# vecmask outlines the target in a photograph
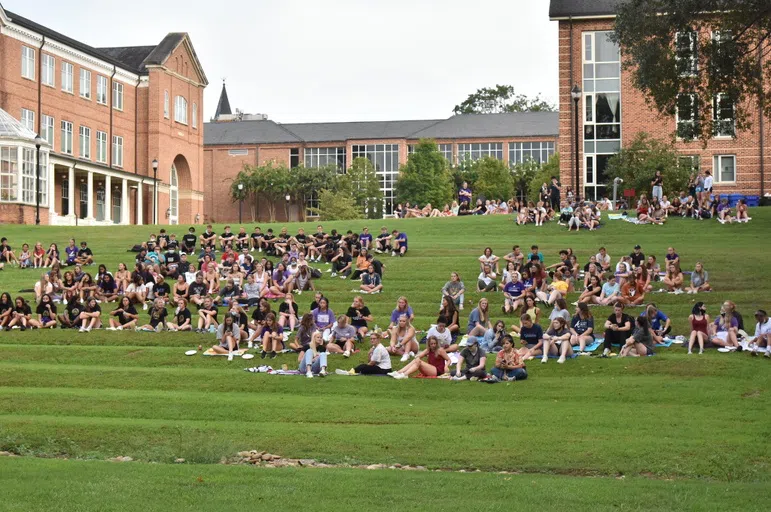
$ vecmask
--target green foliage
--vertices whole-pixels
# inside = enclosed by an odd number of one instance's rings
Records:
[[[474,192],[474,187],[479,177],[477,168],[473,165],[473,161],[469,159],[464,162],[460,162],[457,166],[452,167],[450,171],[455,190],[459,190],[462,186],[463,182],[467,182]]]
[[[531,191],[531,183],[536,175],[541,171],[541,166],[536,162],[528,158],[525,162],[514,165],[511,168],[511,173],[514,185],[514,197],[520,201],[527,200]]]
[[[538,201],[540,189],[543,183],[550,185],[552,176],[556,177],[559,181],[560,173],[560,158],[558,153],[555,153],[548,161],[540,166],[530,180],[528,184],[528,190],[526,195],[527,199],[536,202]]]
[[[292,169],[290,174],[292,178],[292,195],[296,196],[301,205],[305,205],[311,198],[321,190],[334,188],[338,175],[338,171],[337,167],[332,165],[314,168],[302,166]],[[301,208],[305,219],[306,208]]]
[[[695,137],[706,143],[718,129],[730,132],[732,128],[725,118],[733,112],[738,130],[749,128],[749,113],[753,115],[758,104],[764,105],[766,116],[771,116],[771,88],[762,86],[771,79],[771,60],[767,58],[758,64],[758,46],[766,44],[771,31],[771,10],[767,1],[740,2],[741,7],[736,7],[736,2],[723,0],[629,0],[618,7],[613,38],[620,46],[624,66],[631,74],[634,85],[645,94],[647,100],[654,109],[669,116],[674,116],[679,107],[691,110],[690,101],[684,102],[680,95],[696,95],[696,126],[681,126],[680,134],[686,138]],[[716,105],[714,98],[723,93],[734,105]],[[713,37],[714,32],[720,32],[724,37]],[[716,106],[719,114],[716,120],[713,114]],[[715,16],[704,16],[712,12],[721,14]]]
[[[544,100],[538,94],[533,100],[522,94],[516,94],[513,86],[507,85],[496,85],[495,87],[478,89],[475,93],[470,94],[464,102],[454,107],[453,111],[454,115],[465,114],[485,114],[511,112],[540,111],[553,112],[557,110],[556,106]]]
[[[514,186],[514,178],[504,162],[495,158],[489,157],[484,157],[473,163],[478,173],[479,177],[475,184],[474,193],[479,195],[483,195],[486,199],[507,200],[513,196]]]
[[[409,202],[414,205],[424,206],[429,203],[435,207],[440,209],[446,204],[450,203],[454,194],[453,183],[447,161],[439,151],[437,146],[433,141],[421,140],[409,157],[407,163],[401,167],[399,176],[396,184],[397,202]]]
[[[348,220],[359,219],[363,217],[363,212],[360,206],[357,205],[352,195],[344,192],[328,190],[321,190],[319,193],[319,207],[316,213],[318,213],[320,220],[324,221],[335,220]]]
[[[288,168],[284,164],[278,165],[270,162],[262,166],[253,166],[245,165],[243,170],[238,174],[231,186],[231,196],[234,200],[247,199],[254,220],[254,212],[256,203],[259,198],[266,201],[271,222],[275,221],[275,206],[277,201],[285,204],[284,195],[294,193],[295,181]],[[245,185],[243,191],[238,191],[238,182]]]
[[[643,132],[638,134],[632,142],[624,147],[619,153],[609,160],[607,174],[609,181],[618,176],[624,180],[623,189],[635,189],[638,196],[644,193],[649,194],[651,190],[651,183],[657,170],[662,170],[664,194],[670,196],[686,189],[691,171],[689,167],[678,165],[680,155],[672,144],[654,138]]]
[[[383,194],[380,189],[379,180],[372,163],[367,158],[359,157],[353,161],[345,176],[341,176],[341,180],[347,180],[354,202],[365,214],[367,219],[378,219],[383,217]]]

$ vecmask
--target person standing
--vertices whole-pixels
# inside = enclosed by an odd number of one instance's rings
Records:
[[[458,202],[462,204],[464,201],[468,204],[472,204],[472,191],[466,181],[464,181],[459,191],[458,198]]]
[[[660,202],[663,196],[663,180],[662,173],[661,169],[657,169],[655,173],[653,180],[651,181],[652,189],[652,198]]]
[[[549,187],[550,199],[551,207],[555,212],[559,210],[560,206],[560,200],[561,186],[559,182],[555,176],[551,176],[551,186]]]

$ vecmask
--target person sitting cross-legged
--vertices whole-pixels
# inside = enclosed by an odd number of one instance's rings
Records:
[[[495,364],[490,379],[495,382],[504,380],[508,381],[523,380],[527,379],[527,371],[523,360],[519,352],[515,349],[512,337],[509,335],[504,335],[502,343],[502,350],[497,353]]]
[[[476,380],[485,378],[487,374],[485,370],[486,360],[486,352],[479,345],[477,337],[473,336],[469,336],[467,340],[467,347],[462,350],[457,364],[456,373],[453,380]]]

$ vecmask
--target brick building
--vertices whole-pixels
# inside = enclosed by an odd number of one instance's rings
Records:
[[[238,219],[238,205],[231,199],[229,191],[235,177],[245,164],[262,165],[271,161],[283,163],[291,168],[299,166],[316,167],[334,164],[342,171],[357,157],[367,157],[373,164],[381,182],[387,214],[394,208],[395,185],[400,165],[406,162],[412,146],[422,139],[434,139],[440,150],[451,163],[490,156],[508,163],[520,162],[530,157],[541,163],[555,152],[558,121],[558,113],[521,113],[455,116],[445,119],[401,121],[283,124],[269,120],[264,116],[232,115],[224,84],[215,121],[205,124],[204,171],[206,178],[205,217],[207,221],[230,222]],[[302,206],[290,201],[289,216],[291,220],[300,219]],[[257,215],[261,218],[267,217],[264,204]],[[277,208],[277,215],[285,215],[282,208]]]
[[[158,45],[129,47],[93,48],[0,7],[0,108],[28,129],[23,137],[0,136],[0,222],[34,223],[37,183],[34,141],[27,140],[29,133],[41,135],[41,223],[56,225],[94,225],[155,223],[168,224],[197,222],[203,216],[203,94],[207,81],[187,33],[169,33]]]
[[[559,152],[561,156],[561,181],[575,186],[574,116],[575,110],[570,90],[576,85],[582,90],[579,105],[579,179],[587,197],[594,198],[604,194],[604,184],[614,178],[605,173],[608,159],[641,132],[670,140],[680,124],[694,122],[680,111],[677,118],[661,116],[647,106],[642,93],[633,87],[630,73],[622,69],[619,48],[606,38],[613,29],[617,0],[550,0],[550,19],[559,22]],[[759,105],[752,106],[751,129],[734,133],[733,121],[730,116],[734,106],[724,104],[721,99],[720,112],[723,129],[704,146],[701,141],[676,140],[676,148],[681,152],[683,164],[713,171],[716,193],[762,195],[769,191],[769,178],[765,173],[771,164],[771,131],[764,129],[769,120],[761,115]]]

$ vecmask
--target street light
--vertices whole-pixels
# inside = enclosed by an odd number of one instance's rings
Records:
[[[157,171],[159,164],[158,160],[154,159],[152,162],[152,166],[154,175],[154,179],[153,188],[154,186],[153,195],[153,224],[157,224]]]
[[[244,187],[243,183],[238,183],[237,187],[239,191],[239,224],[243,223],[242,222],[242,213],[243,195],[243,191]]]
[[[36,211],[35,224],[38,225],[40,224],[40,157],[40,148],[44,140],[37,134],[34,140],[36,148]]]
[[[571,96],[574,102],[574,127],[575,137],[574,144],[575,174],[574,189],[576,200],[579,196],[579,109],[579,101],[582,95],[582,91],[576,83],[571,90]]]
[[[285,198],[286,200],[285,206],[286,216],[286,220],[290,222],[290,216],[289,207],[291,199],[291,198],[290,194],[286,194]]]

